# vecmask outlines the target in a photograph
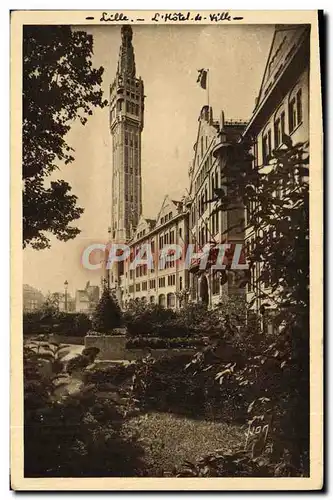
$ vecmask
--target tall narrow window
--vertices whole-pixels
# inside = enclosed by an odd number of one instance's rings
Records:
[[[295,128],[297,123],[297,119],[296,104],[295,98],[294,98],[290,101],[289,106],[289,132],[291,133]]]
[[[302,121],[302,91],[303,90],[299,89],[296,96],[297,114],[297,125],[299,125]]]
[[[268,157],[270,158],[272,151],[272,143],[271,130],[269,130],[268,133]]]
[[[284,110],[281,114],[280,118],[281,128],[281,140],[283,140],[283,136],[285,133],[285,113]]]
[[[267,162],[268,154],[268,146],[267,135],[263,136],[262,144],[263,156],[263,163],[265,164]]]
[[[280,118],[279,118],[275,121],[274,126],[274,140],[275,148],[278,148],[281,143],[281,137],[280,122]]]

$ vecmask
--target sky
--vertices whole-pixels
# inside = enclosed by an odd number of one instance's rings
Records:
[[[152,218],[156,216],[165,195],[169,194],[174,199],[179,199],[189,187],[188,169],[193,157],[193,146],[196,140],[199,113],[203,105],[207,104],[207,92],[196,83],[199,68],[209,68],[209,103],[212,107],[214,118],[218,119],[223,109],[226,119],[250,119],[257,98],[274,32],[274,25],[224,26],[180,25],[133,25],[133,43],[135,54],[137,76],[142,76],[146,96],[141,163],[142,169],[143,215]],[[112,175],[111,142],[108,107],[94,111],[85,126],[74,121],[66,140],[74,149],[75,161],[69,165],[61,165],[55,176],[69,182],[78,199],[78,205],[84,208],[84,213],[76,224],[82,232],[73,240],[64,243],[51,236],[51,248],[39,251],[28,248],[23,251],[23,265],[24,283],[35,287],[44,293],[62,291],[65,279],[69,282],[68,290],[73,295],[76,289],[83,288],[88,280],[92,284],[100,284],[101,271],[84,269],[81,263],[82,250],[92,243],[105,243],[111,219],[111,183]],[[104,98],[109,98],[109,87],[115,76],[121,40],[120,26],[107,26],[82,27],[93,35],[94,43],[93,63],[95,67],[104,66],[103,83]]]

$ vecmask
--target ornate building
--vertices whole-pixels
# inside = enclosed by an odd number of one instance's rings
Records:
[[[221,190],[226,191],[226,187],[222,185],[226,180],[226,169],[230,167],[234,160],[233,151],[239,142],[246,125],[245,121],[226,120],[222,111],[219,120],[214,119],[212,107],[204,106],[200,112],[197,138],[194,148],[194,157],[192,166],[190,170],[190,192],[191,204],[189,222],[189,241],[199,250],[210,244],[212,255],[217,244],[230,244],[231,252],[233,252],[235,244],[244,244],[244,206],[239,206],[227,211],[221,211]],[[210,306],[217,304],[223,294],[239,294],[245,292],[244,286],[239,286],[242,282],[240,278],[242,273],[235,271],[229,272],[226,281],[224,274],[220,271],[214,270],[212,266],[207,265],[205,269],[201,270],[198,261],[192,263],[190,270],[190,287],[192,300],[204,301]]]

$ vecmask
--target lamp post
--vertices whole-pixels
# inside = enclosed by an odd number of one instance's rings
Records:
[[[67,279],[64,283],[65,291],[65,312],[68,312],[68,299],[67,294],[68,286],[68,282]]]

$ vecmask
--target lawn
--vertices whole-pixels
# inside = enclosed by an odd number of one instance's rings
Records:
[[[239,448],[245,440],[245,428],[239,425],[231,425],[226,423],[192,419],[165,413],[149,413],[131,419],[128,424],[129,428],[138,432],[145,451],[145,455],[149,476],[162,476],[164,471],[170,471],[182,464],[185,460],[194,461],[203,455],[218,449],[225,451]]]

